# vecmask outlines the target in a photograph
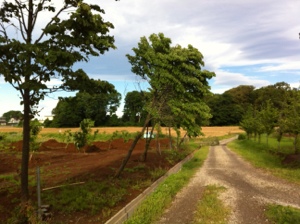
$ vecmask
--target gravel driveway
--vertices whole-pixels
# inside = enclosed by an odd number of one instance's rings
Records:
[[[279,178],[273,176],[262,170],[255,168],[247,162],[226,147],[226,143],[233,139],[222,141],[220,145],[210,147],[210,151],[204,164],[195,175],[187,186],[182,191],[178,193],[170,208],[166,211],[157,224],[165,224],[176,223],[187,224],[192,222],[197,203],[201,198],[202,191],[206,185],[211,185],[215,184],[226,187],[227,190],[221,194],[220,199],[231,208],[231,215],[227,223],[249,224],[270,223],[264,215],[265,204],[274,203],[284,205],[289,205],[295,207],[300,208],[300,189],[299,185],[292,184]]]

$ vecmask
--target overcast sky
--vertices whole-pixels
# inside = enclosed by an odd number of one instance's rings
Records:
[[[131,67],[124,54],[132,54],[131,49],[136,46],[142,36],[148,37],[153,33],[163,32],[166,37],[171,38],[173,45],[180,44],[183,48],[190,44],[197,48],[204,55],[205,69],[216,72],[216,77],[210,81],[212,93],[222,93],[227,90],[240,85],[252,85],[258,88],[284,81],[288,83],[293,87],[299,87],[300,83],[300,0],[180,0],[122,0],[118,1],[110,0],[89,0],[88,3],[100,4],[105,11],[104,20],[114,23],[115,29],[110,32],[115,38],[116,50],[112,50],[99,58],[92,58],[88,63],[77,65],[85,70],[90,77],[111,82],[124,97],[127,92],[146,87],[138,84],[136,75],[131,72]],[[21,110],[18,92],[11,87],[0,77],[0,115],[10,110]],[[61,92],[46,99],[39,104],[42,109],[41,116],[50,115],[52,110],[56,105],[58,96],[68,96]],[[48,18],[43,16],[42,23],[46,23]],[[118,114],[122,111],[120,107]]]

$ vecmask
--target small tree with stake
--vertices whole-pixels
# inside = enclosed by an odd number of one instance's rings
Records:
[[[21,200],[22,210],[26,218],[26,206],[29,200],[28,181],[28,171],[30,140],[30,121],[38,111],[36,107],[39,103],[47,94],[59,89],[72,90],[85,87],[89,80],[84,71],[80,69],[75,70],[71,67],[77,62],[88,61],[90,56],[97,56],[103,54],[111,48],[115,48],[114,44],[114,38],[108,35],[109,30],[113,28],[112,23],[103,21],[101,14],[105,12],[98,5],[88,4],[84,3],[84,0],[66,0],[62,1],[42,0],[29,0],[25,1],[17,0],[11,0],[9,1],[3,0],[0,10],[0,75],[4,76],[5,81],[11,84],[20,93],[23,106],[24,121],[23,126],[23,141],[21,175]],[[47,84],[53,79],[60,79],[62,84],[50,88]],[[76,79],[81,81],[74,82]],[[42,19],[42,23],[38,22]],[[42,28],[40,24],[44,24]]]

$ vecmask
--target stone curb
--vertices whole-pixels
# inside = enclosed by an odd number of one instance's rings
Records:
[[[116,214],[105,223],[106,224],[121,224],[127,220],[133,213],[145,198],[153,192],[161,182],[165,180],[169,175],[176,173],[180,171],[183,164],[190,160],[194,156],[194,152],[193,152],[180,162],[178,163],[168,171],[165,175],[161,177],[157,180],[149,187],[145,190],[138,196],[128,204]]]

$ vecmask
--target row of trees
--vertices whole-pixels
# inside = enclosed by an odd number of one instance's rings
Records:
[[[58,127],[77,127],[81,120],[89,118],[96,121],[95,126],[142,126],[147,116],[147,102],[152,94],[148,91],[133,91],[127,93],[124,102],[123,116],[119,119],[115,114],[115,113],[120,102],[116,102],[121,99],[113,96],[105,96],[114,99],[113,103],[113,107],[111,107],[109,101],[103,101],[103,94],[99,98],[99,104],[95,103],[93,107],[90,106],[84,103],[85,98],[81,97],[61,98],[59,103],[53,111],[54,116],[54,122],[50,125]],[[260,109],[269,99],[276,109],[281,109],[282,102],[284,102],[288,91],[299,91],[296,89],[292,89],[286,82],[279,82],[275,84],[263,87],[257,89],[253,86],[249,85],[241,85],[228,90],[221,94],[208,94],[203,97],[203,101],[208,105],[212,116],[206,120],[202,120],[202,125],[213,126],[221,126],[238,125],[251,108]],[[78,108],[76,105],[83,105],[86,109],[78,107],[80,108],[76,112],[72,111],[72,108]],[[96,117],[88,114],[101,114],[101,119],[94,118]],[[165,119],[160,125],[169,126],[168,122]],[[70,105],[64,109],[62,106],[68,104]],[[70,112],[74,112],[74,116],[71,116]],[[75,120],[75,113],[77,117]]]
[[[298,140],[300,132],[300,93],[299,89],[292,89],[286,84],[282,85],[277,85],[277,91],[270,91],[273,87],[270,86],[261,90],[266,92],[270,94],[272,93],[277,95],[268,95],[271,96],[258,106],[254,104],[249,107],[247,113],[243,117],[240,123],[242,129],[244,129],[247,134],[248,138],[252,135],[257,136],[259,141],[260,141],[262,134],[266,134],[267,138],[267,143],[269,135],[275,131],[276,136],[280,147],[280,142],[284,134],[288,134],[294,137],[294,150],[297,155],[300,150],[299,140]]]
[[[115,89],[113,85],[105,81],[93,80],[94,84],[98,83],[94,89],[90,86],[89,91],[79,91],[75,97],[71,97],[59,98],[59,102],[53,110],[54,119],[52,122],[47,119],[44,125],[47,127],[78,127],[80,122],[84,119],[90,119],[95,121],[95,126],[142,126],[147,116],[146,105],[150,96],[150,92],[142,91],[136,91],[128,92],[124,100],[125,103],[123,111],[123,116],[120,118],[116,116],[116,112],[120,104],[121,96]],[[253,86],[241,85],[228,90],[222,94],[209,94],[204,97],[204,101],[210,108],[211,117],[205,122],[203,119],[203,125],[214,126],[239,125],[245,115],[254,109],[258,110],[269,101],[278,110],[282,110],[290,97],[291,99],[291,91],[297,92],[299,89],[292,89],[286,82],[280,82],[273,85],[262,87],[257,89]],[[19,111],[9,111],[3,114],[7,121],[11,118],[20,119],[24,115]],[[162,122],[161,125],[166,127],[167,123]]]
[[[290,95],[290,91],[298,91],[298,89],[292,89],[289,84],[283,82],[279,82],[271,85],[255,89],[255,87],[250,85],[241,85],[226,91],[222,94],[214,94],[205,98],[205,102],[208,104],[211,109],[212,118],[209,121],[209,125],[214,126],[239,125],[239,124],[243,117],[252,108],[259,110],[269,99],[274,106],[274,107],[280,110],[283,108],[282,104],[287,101],[287,97]]]
[[[116,112],[120,104],[121,96],[115,89],[113,85],[105,81],[93,80],[93,82],[99,84],[94,89],[90,86],[89,91],[79,91],[75,97],[71,97],[59,98],[59,102],[53,110],[54,120],[52,121],[46,120],[44,124],[47,127],[78,127],[80,122],[85,119],[90,119],[95,121],[95,126],[142,126],[147,116],[146,105],[150,96],[150,92],[142,91],[136,91],[128,92],[124,100],[125,104],[123,110],[123,117],[117,117]],[[253,86],[241,85],[228,90],[222,94],[209,94],[204,97],[204,102],[210,107],[211,118],[205,121],[203,119],[203,125],[212,126],[218,126],[239,125],[243,117],[255,108],[258,110],[269,100],[276,109],[282,110],[283,106],[283,102],[286,102],[291,90],[297,93],[298,89],[292,89],[286,82],[280,82],[273,85],[262,87],[257,89]],[[19,120],[24,115],[19,111],[10,111],[3,114],[6,119],[14,118]],[[165,126],[169,124],[161,122],[161,126]]]

